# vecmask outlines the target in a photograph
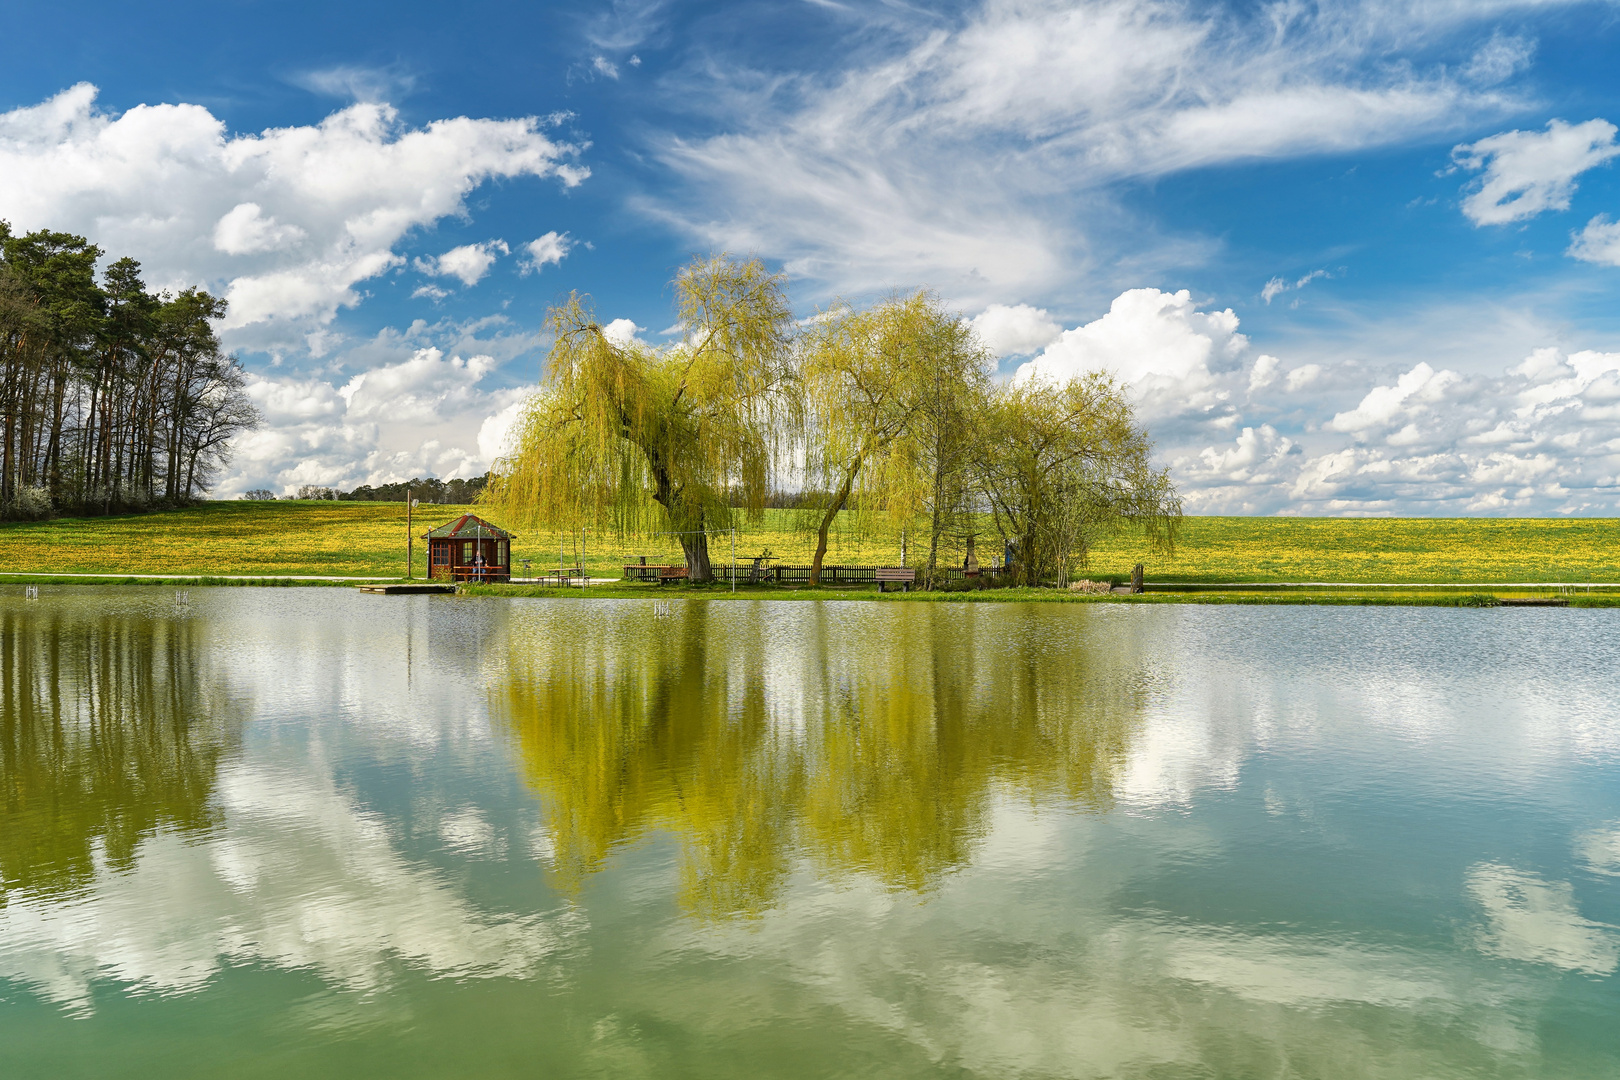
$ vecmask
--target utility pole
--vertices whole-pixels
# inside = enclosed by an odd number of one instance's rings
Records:
[[[405,576],[408,581],[414,578],[414,531],[412,525],[412,513],[415,503],[412,497],[412,490],[408,485],[407,490],[407,572]]]

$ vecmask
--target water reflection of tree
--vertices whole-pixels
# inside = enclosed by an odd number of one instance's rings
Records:
[[[217,764],[234,736],[227,705],[211,699],[199,670],[203,625],[195,620],[81,613],[34,606],[0,613],[0,888],[55,892],[81,886],[93,878],[97,846],[113,869],[131,866],[140,840],[162,826],[199,831],[214,824],[217,814],[210,804]]]
[[[682,849],[680,900],[690,910],[709,915],[759,912],[770,905],[800,855],[833,874],[866,872],[894,888],[921,889],[968,862],[997,794],[1105,807],[1140,709],[1144,679],[1116,638],[1100,649],[1086,638],[1084,613],[1037,607],[995,609],[952,605],[889,605],[854,615],[823,604],[796,618],[762,608],[690,604],[669,621],[629,604],[582,620],[583,609],[551,608],[516,632],[496,706],[514,731],[528,780],[544,801],[555,872],[566,888],[577,888],[617,844],[656,829],[675,833]]]

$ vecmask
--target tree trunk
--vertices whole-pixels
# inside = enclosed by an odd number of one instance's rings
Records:
[[[649,452],[648,457],[654,480],[653,499],[663,507],[682,547],[687,562],[689,583],[707,583],[713,580],[713,576],[706,535],[706,516],[700,506],[695,512],[687,506],[658,457]]]
[[[679,539],[687,562],[689,583],[706,583],[714,580],[706,532],[697,532],[692,534],[681,535]]]
[[[808,584],[812,586],[819,586],[821,572],[828,541],[830,528],[837,515],[844,507],[851,492],[853,481],[861,466],[861,460],[858,456],[834,500],[822,518],[818,531],[818,541],[810,572]]]

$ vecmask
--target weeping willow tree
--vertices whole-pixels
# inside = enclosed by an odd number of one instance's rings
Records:
[[[588,300],[576,294],[547,314],[546,327],[552,339],[544,381],[518,422],[511,453],[496,465],[487,496],[512,522],[545,529],[608,528],[623,534],[665,530],[678,534],[693,582],[713,580],[706,533],[732,527],[738,509],[760,516],[777,461],[797,430],[795,401],[780,391],[791,375],[789,342],[792,325],[783,276],[769,273],[759,260],[736,260],[722,255],[694,260],[674,281],[683,340],[663,350],[610,336],[598,322]]]
[[[1059,384],[1037,378],[1006,388],[988,402],[977,444],[976,480],[991,510],[999,532],[1013,543],[1018,581],[1032,585],[1054,580],[1062,585],[1076,565],[1084,566],[1095,539],[1128,528],[1140,529],[1153,551],[1172,552],[1182,507],[1167,470],[1154,470],[1151,459],[1152,445],[1119,384],[1100,371]]]
[[[984,358],[969,329],[931,293],[919,291],[861,310],[836,306],[807,333],[801,351],[801,385],[807,420],[804,467],[808,505],[801,511],[801,527],[817,537],[809,581],[818,585],[832,525],[840,513],[850,512],[860,520],[880,511],[903,523],[927,508],[939,523],[940,497],[958,454],[948,419],[955,407],[983,398]]]

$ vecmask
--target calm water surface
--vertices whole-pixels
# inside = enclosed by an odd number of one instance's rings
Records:
[[[169,589],[9,589],[0,607],[0,1077],[1614,1077],[1620,1066],[1620,612],[751,602],[562,601],[368,596],[345,590],[193,589],[182,607]]]

